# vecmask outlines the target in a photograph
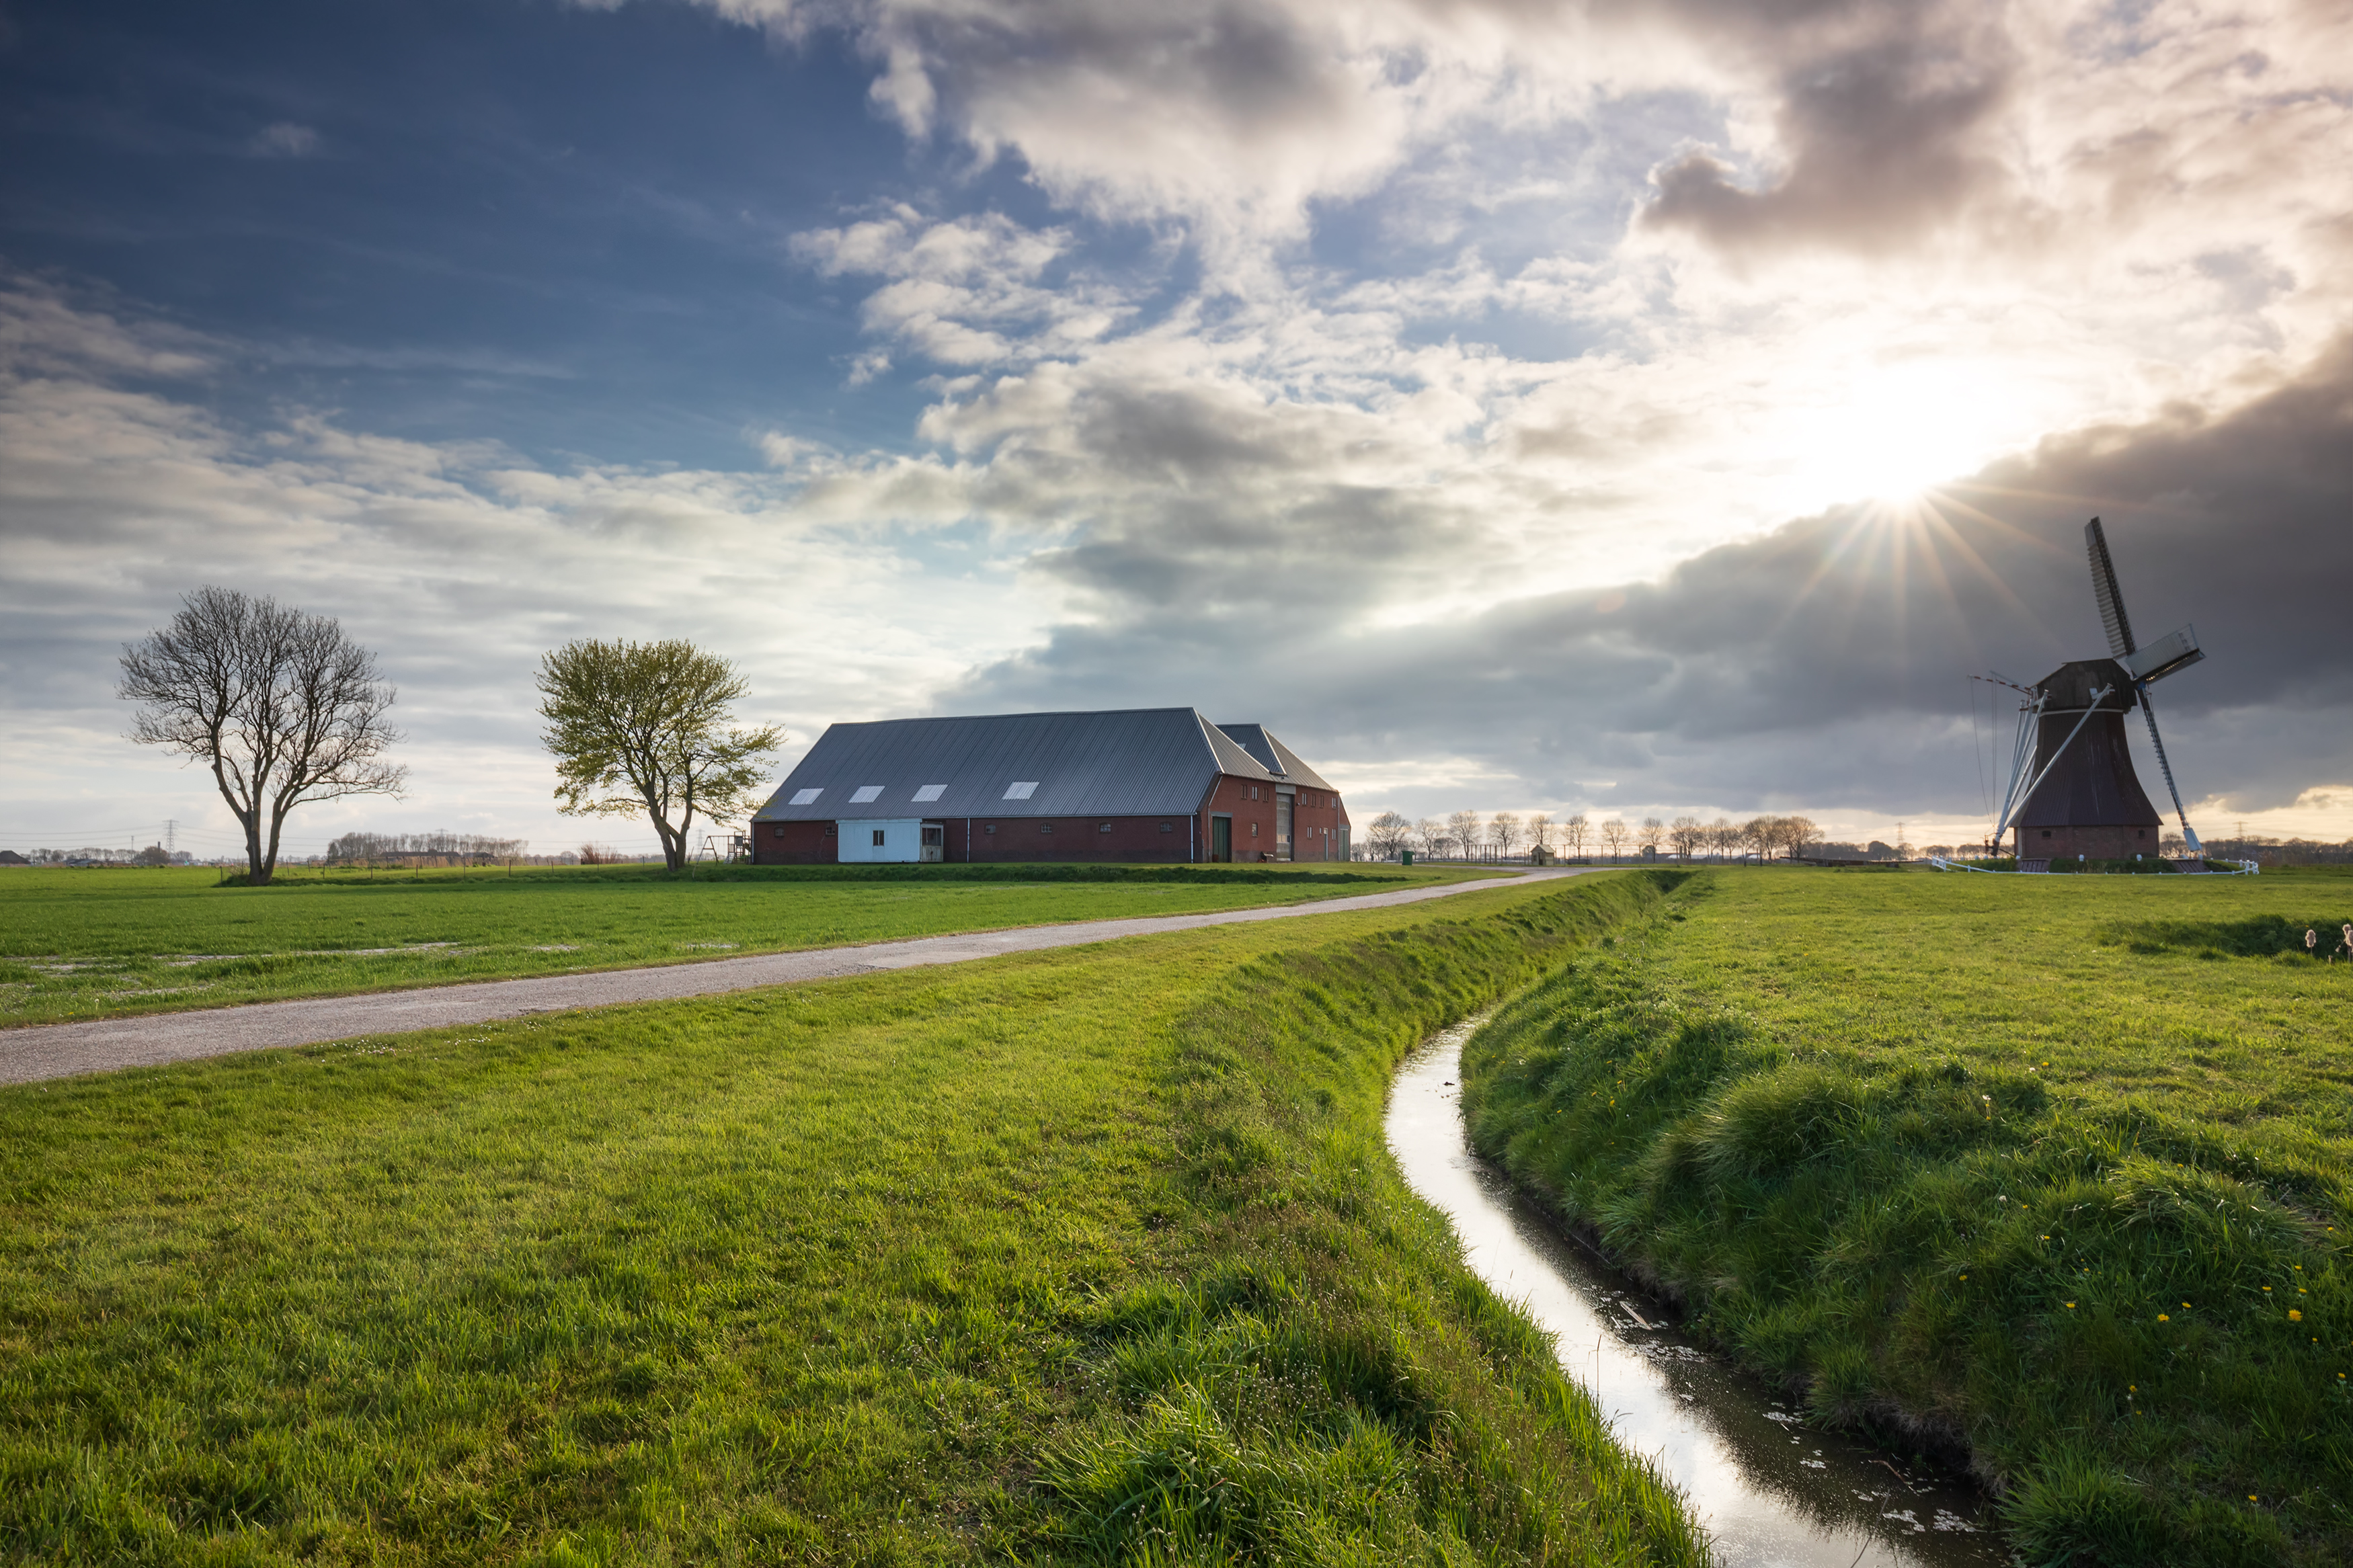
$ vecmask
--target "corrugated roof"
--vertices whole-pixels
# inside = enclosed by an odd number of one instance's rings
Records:
[[[1335,787],[1318,774],[1261,724],[1225,724],[1218,726],[1263,767],[1290,783],[1337,793]]]
[[[755,816],[754,821],[973,817],[1190,815],[1220,773],[1269,780],[1274,776],[1239,744],[1188,707],[1167,709],[918,719],[831,724]],[[864,802],[853,798],[869,788],[877,792]]]

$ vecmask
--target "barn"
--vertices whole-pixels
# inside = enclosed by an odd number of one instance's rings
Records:
[[[830,725],[751,823],[753,858],[758,864],[1092,861],[1180,863],[1346,860],[1350,824],[1339,793],[1261,724],[1213,725],[1192,708],[896,720]]]

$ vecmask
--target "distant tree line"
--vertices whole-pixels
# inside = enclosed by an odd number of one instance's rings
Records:
[[[89,847],[74,849],[37,848],[23,858],[27,864],[49,866],[119,866],[158,867],[191,864],[194,858],[187,851],[167,851],[160,843],[140,850]]]
[[[2284,839],[2261,836],[2236,836],[2226,838],[2205,838],[2201,842],[2207,856],[2219,859],[2254,860],[2263,865],[2312,865],[2353,863],[2353,838],[2338,844],[2296,837]],[[2160,840],[2161,853],[2177,858],[2187,854],[2187,845],[2179,835],[2168,833]]]
[[[1826,847],[1821,829],[1802,816],[1759,816],[1737,824],[1720,816],[1710,824],[1684,816],[1667,823],[1653,816],[1632,824],[1619,816],[1596,822],[1582,812],[1558,819],[1541,812],[1525,819],[1511,811],[1489,816],[1468,810],[1416,821],[1392,810],[1379,815],[1366,826],[1366,847],[1376,859],[1393,859],[1408,848],[1422,858],[1479,860],[1516,858],[1525,852],[1546,858],[1620,860],[1631,855],[1653,858],[1662,853],[1682,859],[1763,859],[1808,856]]]
[[[500,861],[522,858],[527,854],[528,840],[438,831],[410,834],[347,833],[330,841],[323,858],[332,863],[429,858],[438,861],[467,862]]]

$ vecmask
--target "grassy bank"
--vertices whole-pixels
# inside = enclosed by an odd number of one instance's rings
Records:
[[[2304,957],[2304,931],[2336,932],[2353,914],[2344,879],[1850,877],[1770,869],[1705,874],[1649,923],[1575,961],[1509,1006],[1470,1045],[1464,1071],[1474,1142],[1686,1302],[1695,1324],[1761,1368],[1801,1384],[1823,1421],[1878,1420],[1967,1447],[1994,1484],[2028,1561],[2168,1563],[2341,1563],[2353,1556],[2353,1288],[2345,1247],[2353,1216],[2353,967]]]
[[[16,1560],[165,1563],[1138,1562],[1693,1563],[1699,1554],[1671,1499],[1616,1450],[1532,1328],[1461,1268],[1442,1223],[1403,1191],[1380,1145],[1386,1074],[1415,1037],[1527,980],[1656,895],[1631,877],[1466,894],[1460,903],[1219,931],[733,996],[277,1052],[0,1091],[0,1552]]]
[[[656,963],[1087,920],[1281,905],[1461,878],[1393,868],[1234,867],[1123,868],[860,867],[706,869],[688,879],[642,867],[296,875],[267,888],[222,887],[212,870],[16,870],[0,873],[0,1026]]]

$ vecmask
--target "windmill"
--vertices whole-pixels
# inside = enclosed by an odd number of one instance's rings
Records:
[[[2139,706],[2190,854],[2202,855],[2202,845],[2189,827],[2159,734],[2149,693],[2152,684],[2202,659],[2193,627],[2186,626],[2145,647],[2136,644],[2101,523],[2096,517],[2086,525],[2085,537],[2094,595],[2112,657],[2069,662],[2031,687],[2016,687],[2030,698],[2021,707],[2010,779],[1994,843],[2014,826],[2020,861],[2057,858],[2127,858],[2156,851],[2162,818],[2134,774],[2123,724],[2124,714]]]

